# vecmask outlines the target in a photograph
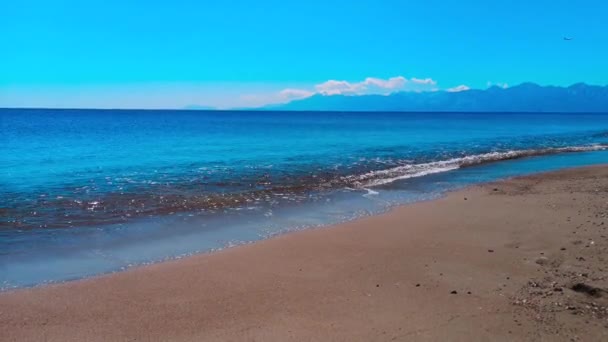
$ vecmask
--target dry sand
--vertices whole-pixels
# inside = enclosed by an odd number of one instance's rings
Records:
[[[400,207],[386,214],[322,229],[293,233],[257,243],[91,279],[0,294],[0,341],[11,341],[310,341],[513,340],[547,341],[572,340],[593,341],[608,340],[608,287],[608,167],[601,166],[514,179],[455,192],[439,200]]]

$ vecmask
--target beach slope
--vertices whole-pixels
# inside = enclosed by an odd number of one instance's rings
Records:
[[[454,192],[441,199],[397,208],[388,213],[327,228],[298,232],[214,253],[138,268],[124,272],[90,279],[0,294],[0,341],[118,341],[129,340],[158,341],[320,341],[503,340],[574,340],[597,341],[608,339],[608,166],[599,166],[523,177]]]

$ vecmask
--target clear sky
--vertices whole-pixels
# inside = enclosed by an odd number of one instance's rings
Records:
[[[180,108],[189,104],[207,105],[221,108],[262,105],[316,94],[357,94],[415,90],[486,88],[489,84],[512,85],[527,81],[563,86],[578,82],[605,85],[608,81],[608,0],[513,0],[509,1],[467,0],[409,0],[291,1],[285,0],[219,1],[92,0],[88,1],[38,0],[1,0],[0,8],[0,106],[134,108]]]

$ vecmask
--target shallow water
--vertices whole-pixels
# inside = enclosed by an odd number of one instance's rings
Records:
[[[387,210],[394,205],[434,198],[449,190],[476,183],[536,172],[608,162],[608,154],[602,145],[608,142],[608,115],[554,114],[305,113],[251,112],[0,110],[0,287],[9,288],[72,279],[119,270],[134,265],[163,260],[252,241],[288,231],[336,223]]]

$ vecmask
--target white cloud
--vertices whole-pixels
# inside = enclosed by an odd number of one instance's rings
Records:
[[[397,76],[386,79],[368,77],[364,80],[359,82],[351,82],[343,80],[331,80],[315,85],[314,87],[317,93],[325,95],[352,95],[375,94],[385,94],[399,90],[406,90],[409,81],[404,76]],[[425,79],[419,79],[413,78],[411,81],[416,85],[436,85],[435,81],[429,78]],[[410,90],[419,90],[416,86],[415,88]]]
[[[328,81],[315,85],[316,92],[325,95],[351,94],[360,94],[366,89],[364,82],[352,83],[345,81],[332,80],[328,80]]]
[[[495,86],[505,89],[506,89],[510,86],[506,83],[501,83],[499,82],[495,83],[488,81],[487,83],[487,87],[490,88],[490,87]]]
[[[470,90],[470,87],[469,87],[465,85],[460,85],[455,87],[447,89],[448,92],[460,92]]]
[[[397,89],[403,87],[407,81],[403,76],[395,76],[397,77],[392,77],[386,80],[381,79],[372,77],[367,77],[363,83],[366,85],[372,85],[380,88],[391,89]]]
[[[437,82],[430,78],[420,79],[416,78],[412,78],[411,81],[412,82],[418,84],[432,85],[436,85],[437,83]]]
[[[313,85],[310,89],[294,88],[286,88],[277,92],[254,95],[243,95],[240,97],[243,102],[249,103],[252,107],[265,105],[272,103],[285,103],[293,100],[306,98],[317,94],[329,96],[334,95],[346,95],[351,96],[373,94],[387,95],[393,92],[400,91],[425,92],[426,91],[437,91],[438,89],[436,81],[430,78],[411,78],[409,80],[402,76],[396,76],[385,79],[373,77],[368,77],[361,81],[357,82],[352,82],[344,80],[329,80]],[[468,90],[468,87],[464,90],[465,85],[457,87],[459,91]]]

